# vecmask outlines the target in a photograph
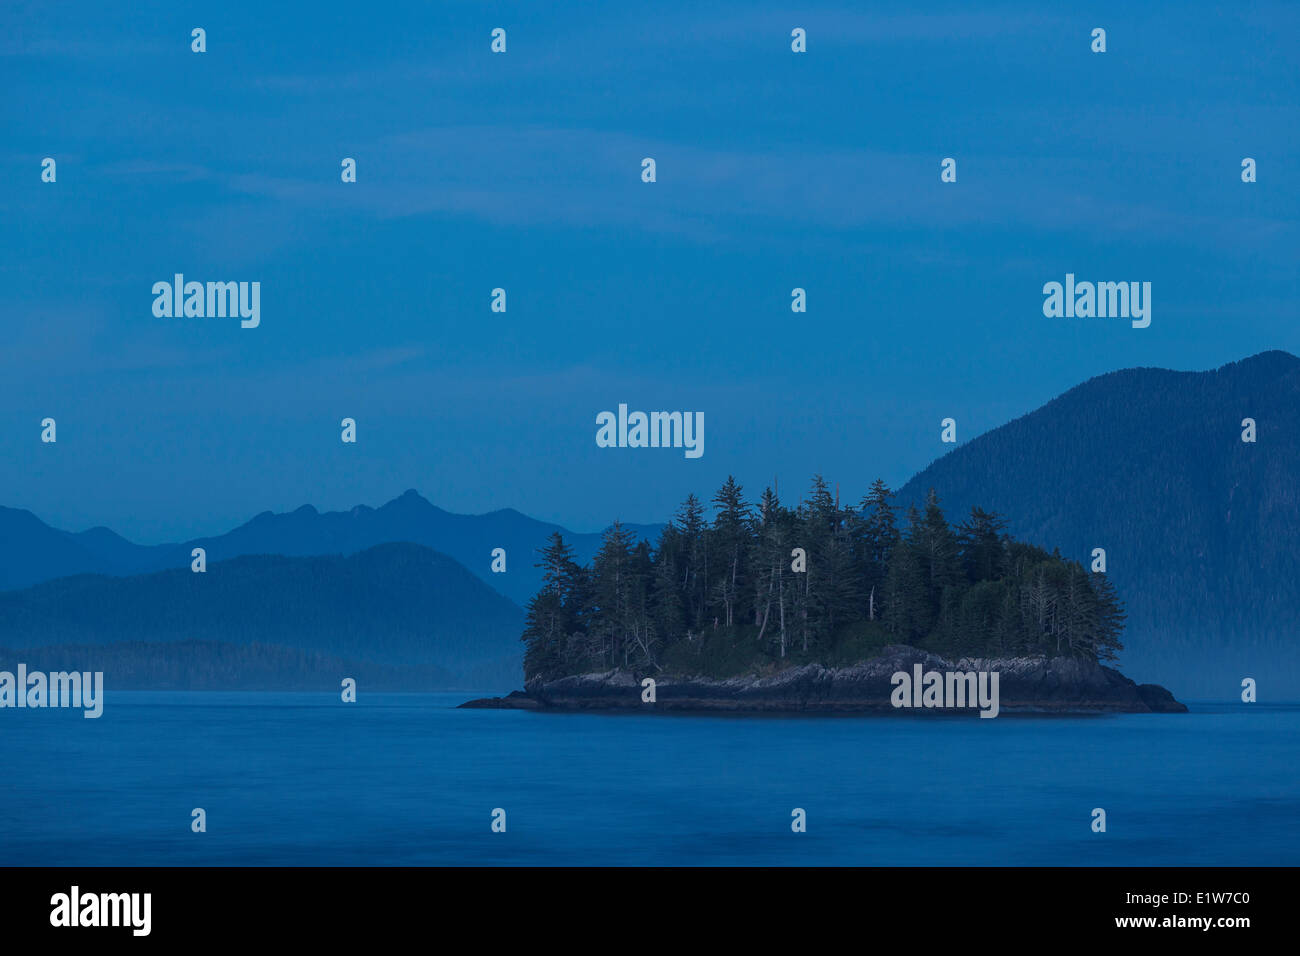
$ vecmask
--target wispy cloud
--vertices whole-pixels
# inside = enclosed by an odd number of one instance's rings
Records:
[[[156,166],[152,173],[177,181],[209,178],[231,193],[268,200],[312,216],[347,212],[387,219],[437,214],[461,215],[515,227],[608,226],[682,235],[705,241],[752,239],[756,225],[785,225],[844,232],[876,228],[926,230],[992,226],[1125,239],[1151,237],[1226,249],[1264,237],[1294,240],[1298,225],[1288,218],[1245,213],[1229,216],[1161,202],[1130,190],[1108,193],[1100,185],[1070,186],[1072,166],[1086,172],[1085,159],[1064,160],[1046,166],[1037,158],[1008,155],[966,157],[961,186],[946,187],[938,181],[938,156],[880,151],[783,147],[766,150],[726,150],[652,139],[616,131],[482,125],[432,128],[394,135],[357,148],[361,182],[344,188],[332,173],[310,179],[267,172],[231,172],[186,165]],[[640,182],[641,159],[647,155],[658,161],[658,182]],[[139,166],[115,167],[117,175],[134,175]]]

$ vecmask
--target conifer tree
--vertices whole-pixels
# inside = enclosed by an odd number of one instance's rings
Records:
[[[736,618],[737,604],[743,582],[743,567],[748,551],[750,509],[743,499],[743,488],[729,475],[725,483],[712,500],[717,511],[714,522],[713,530],[718,552],[726,564],[723,574],[718,583],[718,591],[723,607],[726,627],[732,627]]]
[[[865,566],[863,588],[867,591],[868,619],[875,620],[879,614],[877,610],[883,603],[882,591],[891,554],[898,543],[899,535],[891,502],[893,494],[883,480],[876,479],[861,504],[860,514],[862,551]]]

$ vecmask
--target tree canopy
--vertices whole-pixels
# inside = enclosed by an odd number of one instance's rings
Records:
[[[889,488],[877,479],[858,506],[844,505],[819,474],[802,502],[787,508],[770,487],[752,505],[731,476],[712,498],[712,519],[697,496],[689,496],[652,547],[615,521],[589,567],[580,566],[558,532],[540,553],[545,585],[529,603],[525,632],[525,677],[547,679],[620,667],[638,672],[729,676],[812,662],[838,667],[872,656],[887,644],[906,644],[952,656],[1076,656],[1099,661],[1115,659],[1126,614],[1109,581],[1075,562],[1008,536],[1002,516],[976,507],[962,523],[950,525],[932,489],[924,505],[897,515]]]

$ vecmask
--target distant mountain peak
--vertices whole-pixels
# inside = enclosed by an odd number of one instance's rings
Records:
[[[1300,357],[1284,350],[1275,349],[1262,352],[1222,366],[1219,371],[1234,369],[1241,371],[1249,370],[1254,374],[1276,375],[1285,374],[1300,367]]]
[[[560,530],[582,560],[589,560],[600,547],[600,535],[569,532],[510,508],[479,515],[456,514],[436,506],[412,488],[378,508],[360,504],[342,511],[321,511],[309,503],[283,512],[264,511],[227,533],[155,546],[136,545],[103,528],[75,535],[49,527],[31,512],[0,507],[0,592],[78,574],[94,573],[123,576],[189,566],[194,546],[206,548],[209,563],[242,555],[347,555],[389,542],[411,542],[450,556],[498,592],[519,605],[525,604],[541,586],[541,574],[534,564],[551,531]],[[497,547],[507,550],[511,563],[509,575],[490,572],[489,558]],[[657,525],[643,529],[649,539],[658,533]]]
[[[408,489],[399,496],[382,505],[378,510],[382,511],[403,510],[408,511],[417,509],[421,510],[432,509],[436,511],[442,511],[414,489]]]
[[[37,525],[45,527],[45,523],[38,518],[34,513],[27,509],[4,507],[0,507],[0,516],[10,516],[12,520],[23,522],[29,525]]]

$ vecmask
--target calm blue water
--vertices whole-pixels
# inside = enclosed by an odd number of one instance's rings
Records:
[[[1190,715],[1129,715],[1092,718],[726,717],[560,714],[452,709],[471,695],[362,694],[359,703],[344,706],[334,694],[109,693],[103,718],[85,721],[78,711],[0,710],[0,864],[62,865],[153,864],[1061,864],[1300,864],[1300,706],[1197,704]],[[1108,833],[1094,835],[1088,825],[1094,806],[1108,810]],[[189,831],[193,807],[207,809],[208,833]],[[790,832],[793,807],[808,811],[807,833]],[[508,832],[490,832],[490,812],[506,808]]]

